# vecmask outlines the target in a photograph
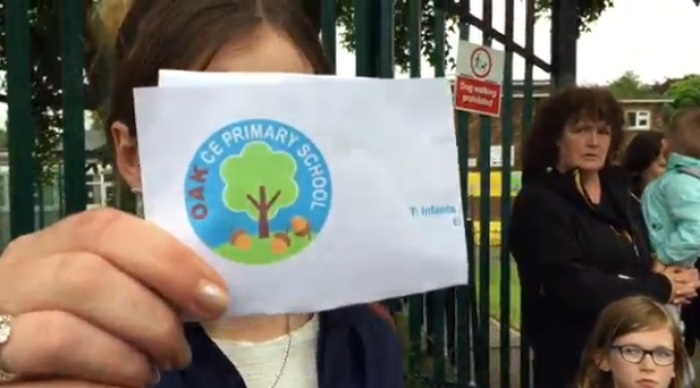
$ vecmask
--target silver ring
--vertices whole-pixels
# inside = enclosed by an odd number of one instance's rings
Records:
[[[2,314],[0,317],[0,349],[8,342],[11,334],[11,326],[13,318],[12,315],[6,314]],[[0,363],[0,383],[4,383],[12,381],[18,378],[16,374],[8,372],[4,370]]]

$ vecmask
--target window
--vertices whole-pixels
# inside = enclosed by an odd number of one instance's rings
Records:
[[[637,110],[633,111],[626,111],[626,124],[628,129],[635,130],[647,130],[651,129],[651,112],[647,110]]]
[[[87,172],[87,182],[86,186],[87,196],[87,205],[88,209],[91,209],[113,205],[116,203],[115,193],[115,188],[112,179],[112,175],[111,168],[98,168]]]

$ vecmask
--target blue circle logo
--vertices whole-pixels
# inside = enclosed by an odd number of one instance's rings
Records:
[[[254,265],[272,264],[294,256],[313,243],[327,220],[332,202],[332,182],[328,167],[320,150],[303,133],[287,124],[267,119],[255,119],[232,123],[214,133],[199,148],[190,163],[184,185],[185,203],[189,220],[197,236],[211,249],[223,258],[240,263]]]

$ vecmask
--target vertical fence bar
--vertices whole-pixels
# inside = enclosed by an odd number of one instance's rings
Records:
[[[409,370],[411,373],[411,383],[422,385],[422,382],[416,381],[422,377],[422,335],[424,308],[425,298],[423,294],[417,294],[408,297],[408,327],[410,343],[408,359]],[[409,50],[409,69],[411,78],[421,78],[421,21],[422,17],[421,12],[422,0],[408,0],[407,18],[407,22]]]
[[[421,78],[421,31],[422,9],[422,0],[408,0],[407,19],[408,38],[409,48],[409,70],[411,78]]]
[[[473,326],[478,322],[471,319],[472,308],[475,304],[474,298],[477,293],[473,292],[476,279],[475,272],[473,224],[469,213],[470,203],[469,185],[470,131],[470,113],[456,110],[457,132],[456,136],[457,140],[462,209],[462,216],[464,223],[465,241],[467,245],[468,277],[468,286],[459,287],[457,294],[457,348],[455,360],[457,367],[457,385],[465,387],[474,385],[472,370],[472,356],[475,350],[472,341]],[[470,0],[459,0],[459,40],[469,40],[470,27],[466,20],[470,12]],[[455,76],[455,88],[456,86],[456,74]]]
[[[429,336],[432,341],[433,377],[433,384],[444,384],[446,367],[445,362],[445,331],[446,327],[445,310],[447,294],[447,290],[439,290],[430,293],[427,299],[429,316]],[[434,73],[437,78],[445,77],[445,59],[446,37],[446,11],[443,6],[442,8],[435,7],[435,17],[434,34],[435,38],[434,47],[435,51]]]
[[[355,0],[355,13],[354,18],[356,41],[356,53],[355,57],[356,63],[356,76],[371,77],[376,76],[376,58],[373,57],[375,51],[373,47],[374,43],[373,37],[372,4],[375,0]]]
[[[336,49],[337,41],[336,37],[337,33],[336,23],[337,15],[337,0],[323,0],[321,6],[322,8],[321,12],[322,42],[324,50],[331,66],[332,73],[336,74],[336,64],[337,58]]]
[[[6,40],[5,44],[7,61],[8,127],[9,175],[10,225],[10,239],[32,232],[35,228],[35,220],[33,194],[34,190],[34,164],[33,153],[35,146],[35,125],[32,115],[31,55],[29,11],[29,0],[6,0],[5,4]]]
[[[37,229],[43,229],[46,223],[45,216],[46,209],[45,208],[45,184],[40,179],[36,182],[37,186],[37,196],[35,205],[35,209],[39,209],[36,212],[36,225]]]
[[[394,78],[394,0],[372,0],[374,20],[373,25],[374,46],[376,49],[376,77],[385,78],[389,79]],[[398,298],[385,301],[392,313],[395,313],[401,310],[401,298]]]
[[[511,305],[511,266],[508,234],[511,205],[511,188],[512,160],[511,147],[513,143],[513,76],[512,72],[513,62],[513,50],[506,49],[505,54],[503,88],[503,99],[501,133],[502,137],[502,166],[501,173],[502,177],[501,198],[501,235],[500,268],[501,272],[500,281],[500,343],[501,347],[500,360],[500,387],[505,388],[511,388]],[[514,29],[515,7],[514,0],[505,0],[505,37],[507,42],[512,42],[514,38]]]
[[[521,143],[522,145],[524,140],[532,122],[534,109],[533,92],[533,67],[534,46],[535,4],[535,0],[526,0],[525,23],[525,47],[526,51],[523,93],[522,121],[521,126],[522,130]],[[520,325],[521,329],[520,344],[520,374],[521,388],[529,388],[531,380],[531,365],[530,348],[527,338],[527,333],[523,324],[526,320],[528,312],[524,303],[525,297],[521,295],[521,320]]]
[[[59,216],[65,214],[65,213],[64,182],[65,184],[63,167],[61,164],[58,168],[57,176],[58,190],[58,199],[59,207],[58,205]]]
[[[60,18],[60,32],[62,75],[63,131],[63,161],[65,168],[65,184],[66,216],[85,210],[87,201],[85,188],[86,184],[86,162],[84,108],[85,104],[83,67],[84,69],[83,47],[85,19],[85,3],[80,1],[70,1],[58,7]]]
[[[479,219],[480,227],[479,260],[480,282],[479,286],[480,330],[481,348],[485,350],[483,364],[480,369],[478,384],[482,387],[490,387],[490,355],[491,351],[490,336],[491,321],[490,308],[490,201],[490,174],[491,170],[490,163],[491,133],[491,119],[485,116],[481,116],[480,123],[480,144],[479,161],[481,187]],[[482,42],[484,46],[491,46],[492,38],[488,30],[492,27],[493,15],[492,0],[482,0],[484,30]]]
[[[573,0],[556,0],[551,2],[552,6],[551,62],[552,68],[551,79],[556,90],[576,85],[576,67],[578,30],[577,1]]]
[[[379,17],[379,24],[376,26],[379,31],[378,58],[378,76],[384,78],[394,78],[394,0],[373,0],[377,5]]]

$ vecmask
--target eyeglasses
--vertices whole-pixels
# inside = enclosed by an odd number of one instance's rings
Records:
[[[621,346],[612,346],[612,349],[616,349],[624,360],[628,362],[637,364],[642,362],[646,355],[649,355],[655,364],[659,366],[668,366],[673,364],[675,360],[675,356],[674,351],[665,347],[659,347],[649,350],[636,345],[623,345]]]

